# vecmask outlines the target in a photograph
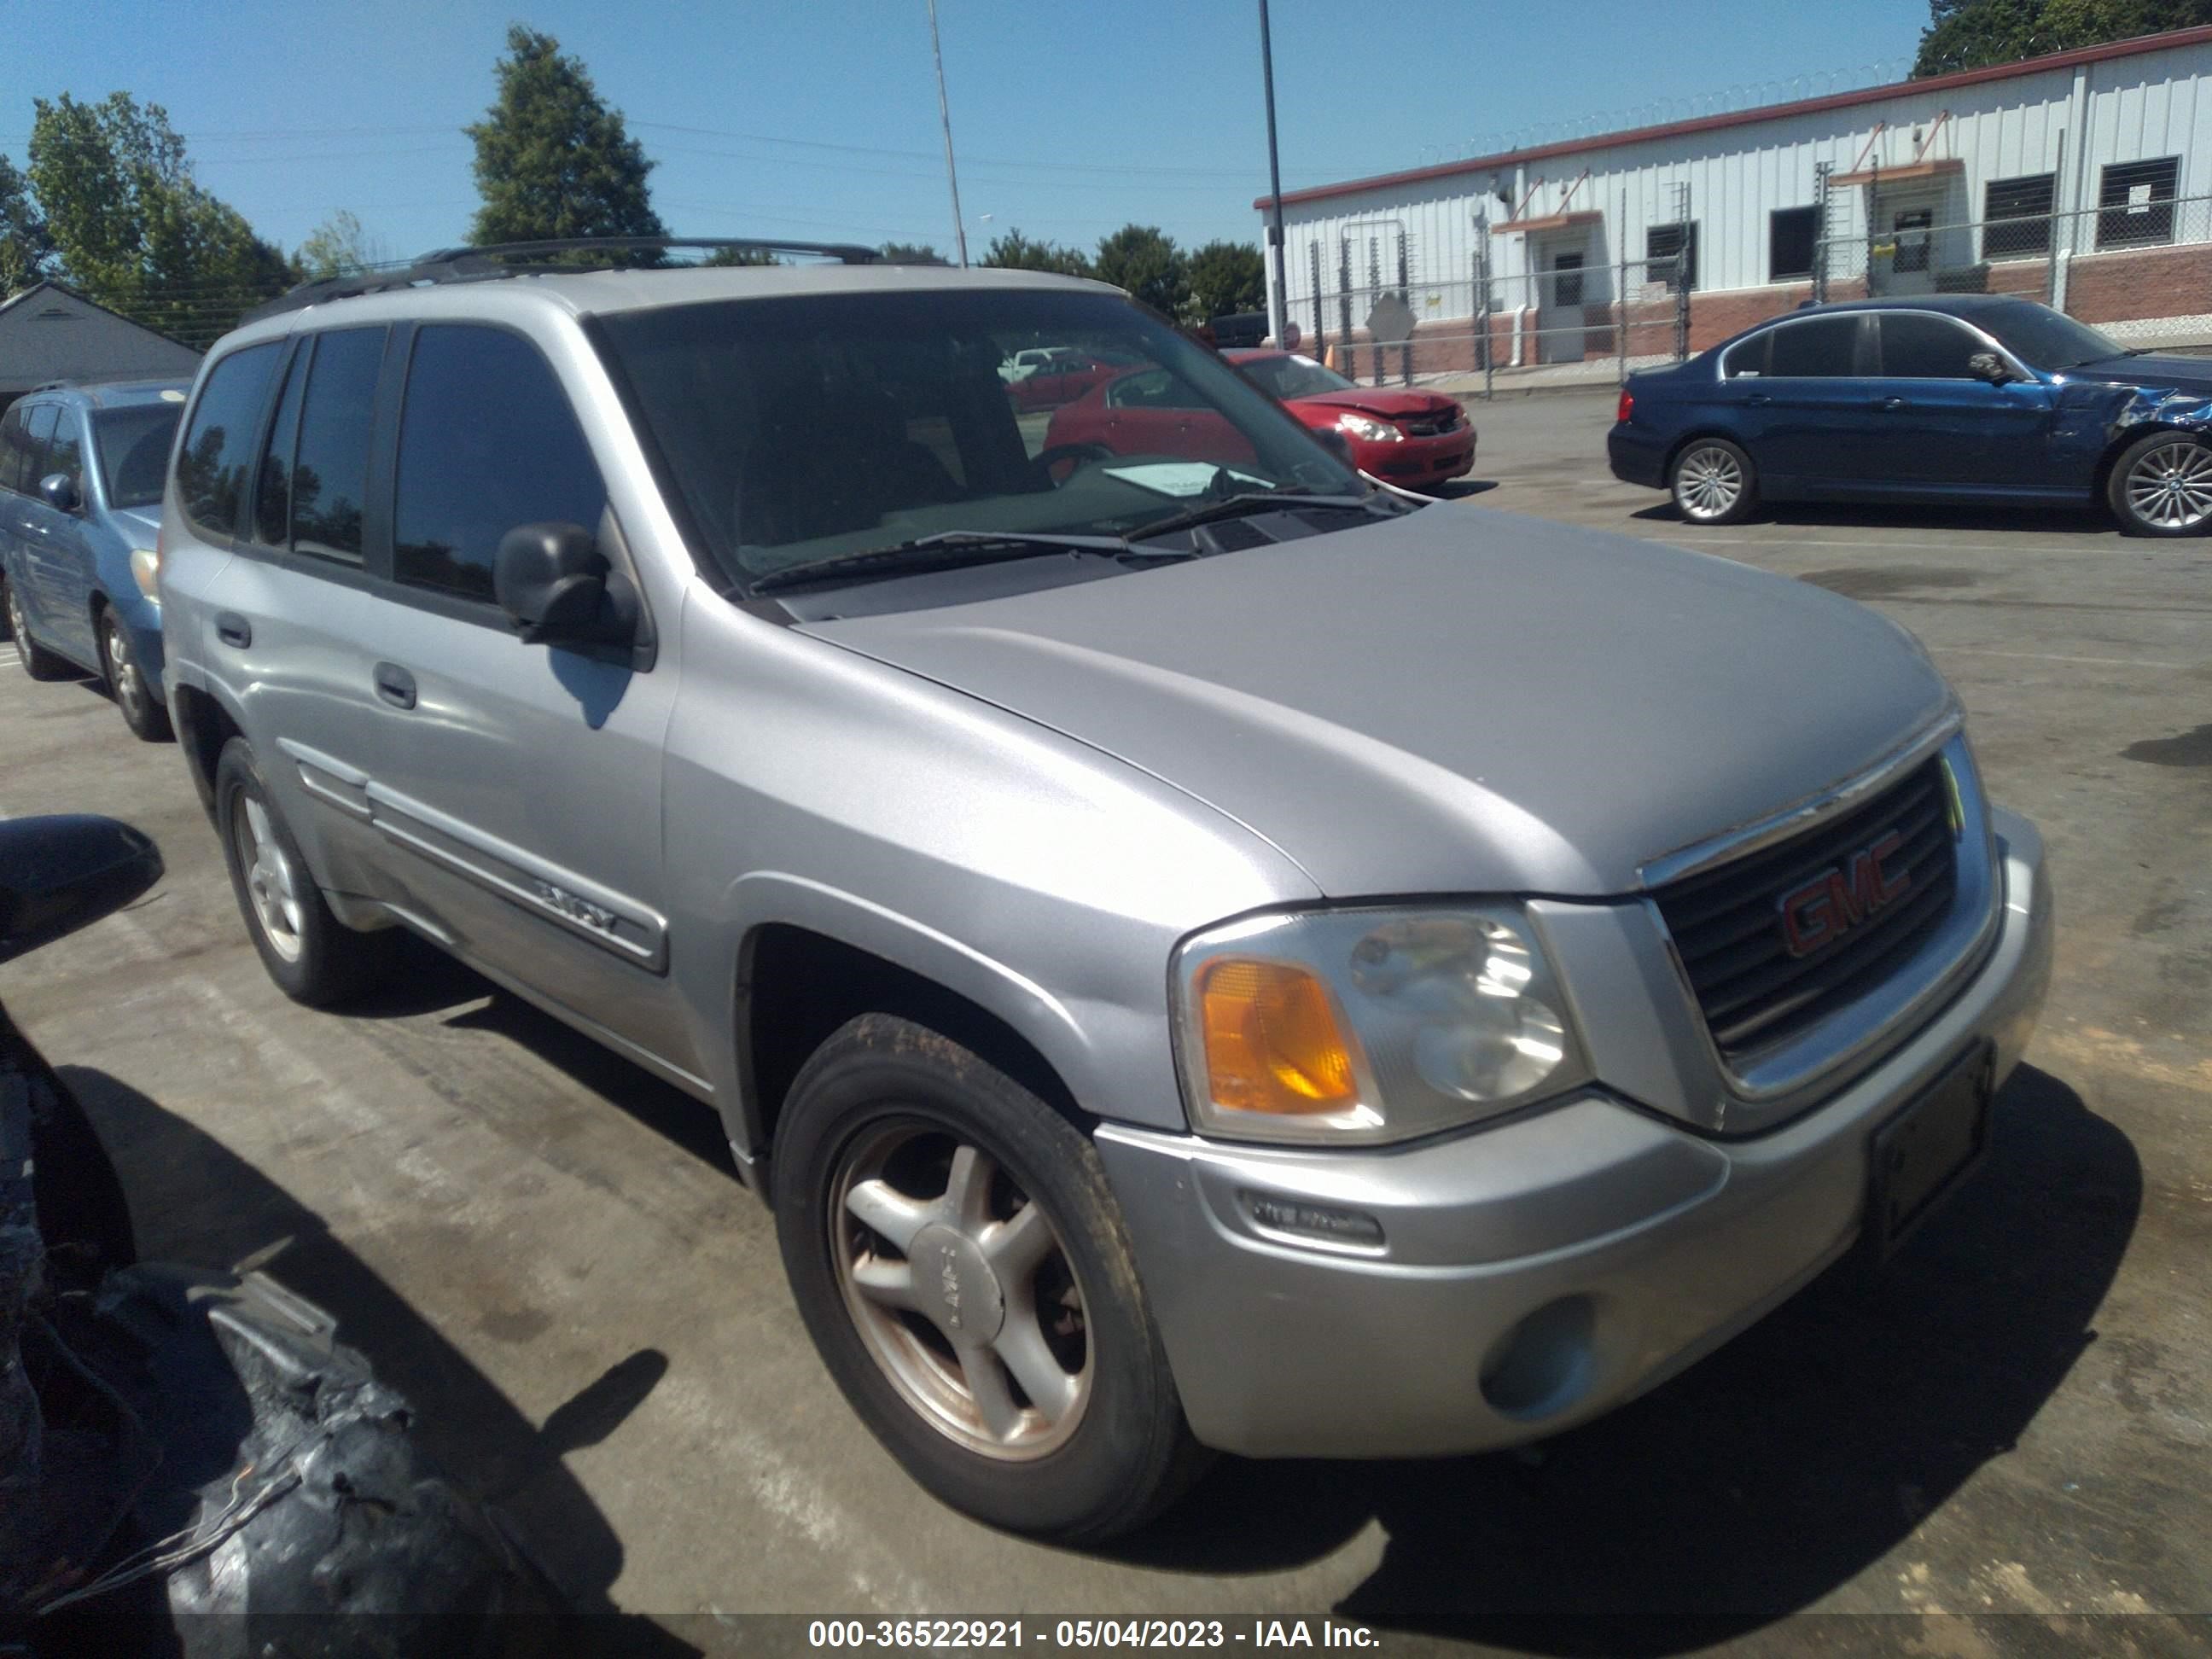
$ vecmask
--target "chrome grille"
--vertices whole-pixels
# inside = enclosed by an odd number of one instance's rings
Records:
[[[1950,909],[1957,884],[1957,848],[1951,793],[1941,758],[1932,758],[1872,799],[1768,848],[1666,884],[1653,894],[1717,1049],[1731,1063],[1794,1036],[1861,995],[1897,969],[1939,927]],[[1832,940],[1793,956],[1783,915],[1784,902],[1832,871],[1849,894],[1851,859],[1893,832],[1900,844],[1880,863],[1884,874],[1904,884],[1890,900],[1853,921]],[[1851,900],[1839,894],[1831,913],[1847,915]]]

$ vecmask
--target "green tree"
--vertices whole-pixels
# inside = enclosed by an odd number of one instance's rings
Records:
[[[1930,0],[1930,25],[1923,32],[1913,74],[1922,76],[2012,62],[2051,52],[2212,22],[2212,0]]]
[[[1102,240],[1093,262],[1093,272],[1099,279],[1123,289],[1144,303],[1171,319],[1181,319],[1190,293],[1188,262],[1173,240],[1158,228],[1129,224]]]
[[[465,129],[476,145],[474,172],[483,204],[474,217],[471,238],[477,244],[582,237],[664,237],[666,228],[652,207],[647,178],[653,164],[628,132],[623,116],[603,102],[580,59],[562,54],[555,38],[518,24],[509,27],[507,54],[495,64],[498,94],[484,119]]]
[[[1079,250],[1030,239],[1017,228],[1011,228],[991,242],[979,262],[984,266],[1040,270],[1080,276],[1094,276],[1091,259]]]
[[[751,267],[774,265],[780,263],[774,254],[767,250],[750,248],[717,248],[701,263],[708,267]]]
[[[297,249],[295,257],[305,276],[311,279],[360,275],[378,265],[392,263],[384,245],[367,234],[358,217],[349,210],[338,210],[313,230]]]
[[[0,300],[37,283],[53,252],[52,238],[24,174],[4,155],[0,155]]]
[[[882,244],[878,251],[882,261],[893,264],[945,266],[951,263],[931,245],[891,241]]]
[[[204,346],[233,325],[241,313],[295,283],[298,271],[277,249],[255,235],[242,215],[197,185],[186,159],[184,141],[170,128],[165,111],[119,92],[96,104],[82,103],[65,94],[53,102],[36,99],[26,173],[52,240],[51,273],[99,302],[191,344]]]
[[[1192,251],[1186,264],[1190,293],[1190,320],[1201,322],[1228,314],[1261,311],[1265,307],[1265,263],[1256,244],[1215,240]]]

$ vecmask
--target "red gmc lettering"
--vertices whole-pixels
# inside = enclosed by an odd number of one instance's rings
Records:
[[[1792,957],[1802,957],[1832,943],[1906,890],[1910,884],[1909,874],[1901,872],[1893,877],[1883,869],[1883,862],[1901,848],[1902,836],[1893,830],[1869,847],[1853,854],[1842,868],[1829,870],[1783,896],[1778,904],[1786,947]]]

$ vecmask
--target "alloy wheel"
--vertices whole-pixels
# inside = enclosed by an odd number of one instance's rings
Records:
[[[988,1151],[929,1122],[904,1120],[860,1137],[844,1155],[830,1188],[829,1234],[843,1300],[869,1353],[908,1404],[939,1431],[965,1448],[1002,1462],[1034,1460],[1066,1443],[1082,1419],[1091,1396],[1093,1369],[1084,1299],[1053,1223]]]
[[[144,721],[147,691],[143,677],[131,649],[128,635],[111,615],[103,617],[101,623],[102,649],[107,664],[109,685],[129,722],[135,729]]]
[[[1678,465],[1675,490],[1677,504],[1686,515],[1698,520],[1717,519],[1725,514],[1735,506],[1742,495],[1744,482],[1741,468],[1729,451],[1713,447],[1698,447],[1684,456]]]
[[[2194,529],[2212,518],[2212,449],[2185,438],[2154,447],[2136,459],[2124,483],[2129,507],[2142,522],[2166,530]]]
[[[266,807],[251,793],[241,793],[232,813],[232,833],[238,860],[258,922],[271,949],[287,963],[298,961],[303,948],[304,917],[294,866],[276,836]]]

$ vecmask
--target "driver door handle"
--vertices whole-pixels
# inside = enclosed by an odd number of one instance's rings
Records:
[[[374,676],[375,689],[380,698],[393,707],[410,711],[416,707],[417,699],[416,684],[411,673],[398,665],[386,662],[380,662],[374,666]]]
[[[1874,400],[1872,407],[1882,412],[1899,412],[1907,408],[1907,401],[1900,397],[1891,396]]]
[[[1770,405],[1774,401],[1770,394],[1754,393],[1747,396],[1745,400],[1747,406],[1760,407]]]

